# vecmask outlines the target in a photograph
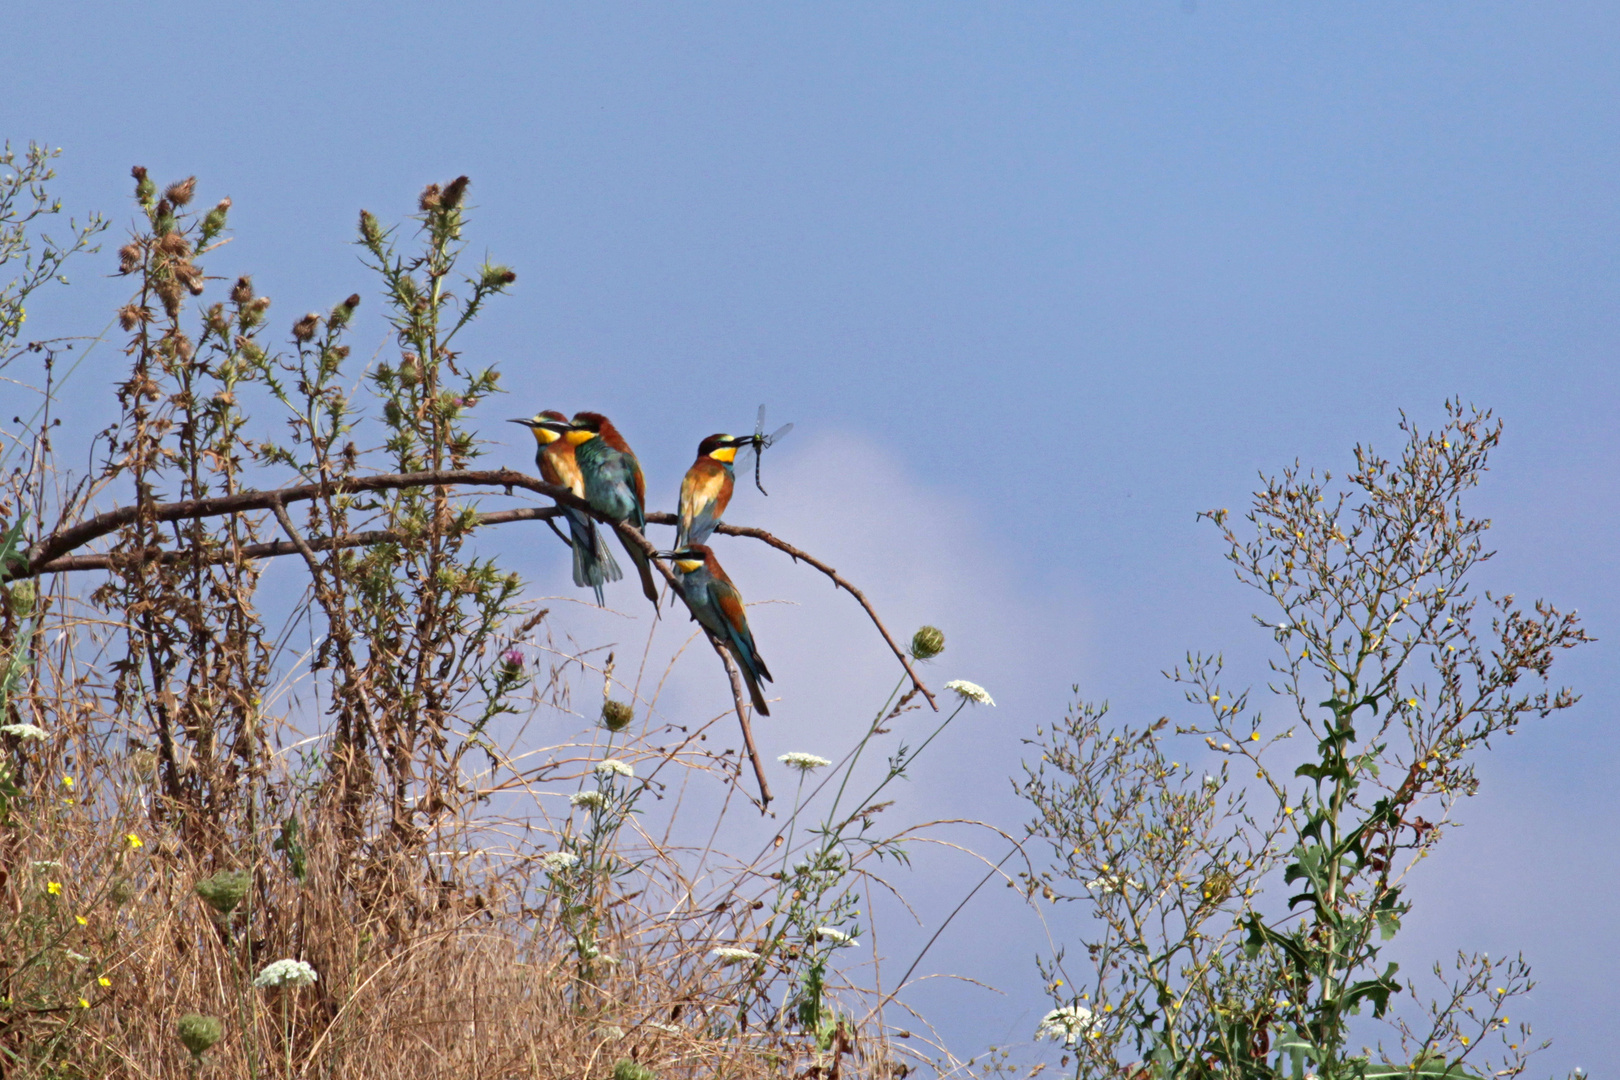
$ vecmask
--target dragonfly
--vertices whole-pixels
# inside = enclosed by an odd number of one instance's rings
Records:
[[[761,482],[761,461],[763,451],[777,442],[789,433],[794,425],[789,423],[782,426],[769,435],[765,434],[766,416],[766,406],[761,404],[758,411],[755,431],[749,442],[740,449],[733,467],[746,472],[751,458],[756,486],[763,495],[768,495]]]

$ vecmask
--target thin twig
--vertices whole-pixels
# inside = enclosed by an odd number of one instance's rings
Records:
[[[922,693],[934,710],[939,712],[939,707],[933,695],[916,674],[906,653],[894,640],[871,604],[862,592],[829,565],[762,529],[721,523],[715,531],[723,534],[757,539],[787,554],[796,561],[802,561],[828,576],[836,586],[851,594],[863,608],[905,670],[916,690]],[[661,513],[648,513],[648,523],[675,525],[677,519],[672,515]]]
[[[754,741],[748,712],[745,704],[743,682],[738,668],[730,654],[720,644],[713,635],[705,630],[713,647],[720,658],[729,676],[732,693],[745,744],[760,790],[759,806],[762,814],[766,812],[772,796]]]

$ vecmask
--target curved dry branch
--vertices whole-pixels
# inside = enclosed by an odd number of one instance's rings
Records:
[[[471,528],[525,520],[548,520],[561,513],[561,506],[582,510],[615,529],[625,539],[643,551],[678,593],[680,587],[666,566],[656,558],[657,548],[635,527],[606,518],[568,491],[513,470],[437,470],[343,478],[264,491],[254,490],[202,499],[121,507],[52,533],[32,545],[26,565],[0,581],[75,571],[105,569],[151,561],[170,563],[194,560],[196,553],[151,547],[136,550],[76,556],[70,553],[137,521],[169,522],[269,510],[290,537],[202,555],[205,562],[222,562],[237,558],[263,558],[299,554],[316,573],[316,552],[401,541],[401,534],[392,530],[375,530],[335,537],[303,537],[294,529],[285,504],[330,496],[433,486],[484,486],[525,489],[554,500],[559,506],[492,512],[478,515]],[[822,572],[859,603],[903,667],[914,688],[938,711],[934,696],[916,674],[906,653],[894,640],[864,593],[827,564],[762,529],[720,524],[719,533],[756,539]],[[711,641],[727,670],[746,748],[760,788],[762,810],[772,798],[755,746],[740,678],[730,658],[711,636]],[[676,525],[675,515],[657,512],[646,514],[649,524]]]

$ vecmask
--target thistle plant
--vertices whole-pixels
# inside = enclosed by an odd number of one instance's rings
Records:
[[[1535,1048],[1526,1029],[1510,1030],[1505,1005],[1533,985],[1523,963],[1463,955],[1439,999],[1423,1010],[1419,988],[1379,955],[1410,909],[1406,878],[1439,843],[1459,801],[1479,788],[1473,765],[1494,741],[1575,704],[1575,694],[1547,683],[1556,654],[1590,640],[1574,617],[1540,600],[1528,609],[1474,585],[1489,522],[1469,515],[1463,497],[1479,482],[1502,429],[1488,414],[1450,403],[1442,429],[1425,433],[1403,419],[1404,448],[1393,461],[1359,445],[1344,481],[1294,467],[1264,479],[1242,528],[1223,510],[1203,515],[1220,530],[1239,580],[1264,596],[1269,608],[1255,619],[1276,647],[1270,690],[1287,704],[1286,721],[1265,717],[1246,692],[1223,688],[1220,658],[1195,655],[1169,674],[1204,715],[1173,733],[1200,742],[1208,766],[1170,759],[1168,719],[1144,726],[1111,724],[1104,708],[1082,702],[1034,742],[1041,764],[1028,770],[1022,788],[1037,812],[1031,831],[1051,845],[1052,867],[1026,880],[1032,896],[1083,904],[1097,918],[1097,932],[1082,940],[1087,975],[1061,950],[1041,968],[1056,1005],[1086,1018],[1065,1030],[1075,1077],[1350,1078],[1519,1076]],[[1391,1024],[1399,1044],[1357,1045],[1352,1027],[1361,1013]],[[1279,872],[1291,895],[1279,903],[1266,893]]]

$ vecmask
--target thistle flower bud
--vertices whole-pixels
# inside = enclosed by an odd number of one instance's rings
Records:
[[[292,335],[297,342],[302,343],[307,342],[313,338],[317,330],[320,318],[317,313],[309,313],[295,323],[292,329]]]
[[[373,249],[379,248],[385,240],[385,233],[375,217],[369,211],[361,210],[359,221],[359,229],[362,242]]]
[[[144,207],[150,207],[153,196],[156,192],[156,185],[148,176],[146,168],[140,166],[134,166],[131,171],[132,177],[137,181],[136,188],[136,196],[139,203]]]
[[[616,1062],[613,1068],[612,1080],[657,1080],[656,1073],[650,1068],[627,1058]]]
[[[25,617],[33,611],[37,597],[37,589],[34,581],[19,581],[7,587],[5,593],[7,605],[16,616]]]
[[[428,212],[440,207],[442,199],[442,192],[440,186],[435,183],[431,183],[424,189],[419,198],[419,209],[424,212]]]
[[[626,728],[634,718],[634,708],[629,704],[609,698],[604,700],[601,712],[601,721],[604,727],[611,732],[618,732]]]
[[[469,176],[461,175],[451,182],[444,188],[440,200],[440,205],[446,209],[454,209],[460,205],[469,182]]]
[[[945,646],[945,636],[941,630],[931,625],[925,625],[915,632],[911,644],[911,655],[918,660],[930,660],[942,653]]]
[[[328,325],[335,329],[346,325],[360,301],[359,294],[353,294],[335,307],[328,317]]]
[[[142,264],[142,249],[138,243],[132,242],[119,249],[119,273],[125,275],[132,273]]]
[[[481,277],[481,283],[484,288],[499,291],[516,280],[516,275],[510,268],[499,265],[485,265],[482,270]]]
[[[118,314],[119,326],[126,332],[132,331],[142,320],[142,311],[136,304],[132,303],[121,308]]]
[[[192,253],[191,245],[185,236],[179,233],[172,233],[162,237],[156,245],[158,250],[173,258],[182,259],[189,257]]]
[[[245,897],[251,884],[251,876],[247,870],[235,871],[220,871],[195,885],[195,892],[207,903],[222,915],[227,915],[237,907]]]
[[[172,205],[168,200],[160,200],[152,214],[151,222],[154,232],[160,236],[166,235],[174,230],[176,223]]]
[[[202,226],[204,238],[210,239],[223,231],[227,223],[227,216],[232,203],[231,198],[225,197],[218,203],[205,215]]]
[[[177,1024],[178,1037],[197,1062],[201,1063],[203,1054],[222,1038],[222,1023],[218,1018],[196,1014],[186,1014],[180,1018]]]
[[[182,207],[190,202],[195,192],[196,184],[196,176],[171,184],[165,191],[165,198],[175,206]]]
[[[239,305],[247,303],[253,299],[253,292],[251,278],[246,275],[238,278],[229,296],[232,302]]]

